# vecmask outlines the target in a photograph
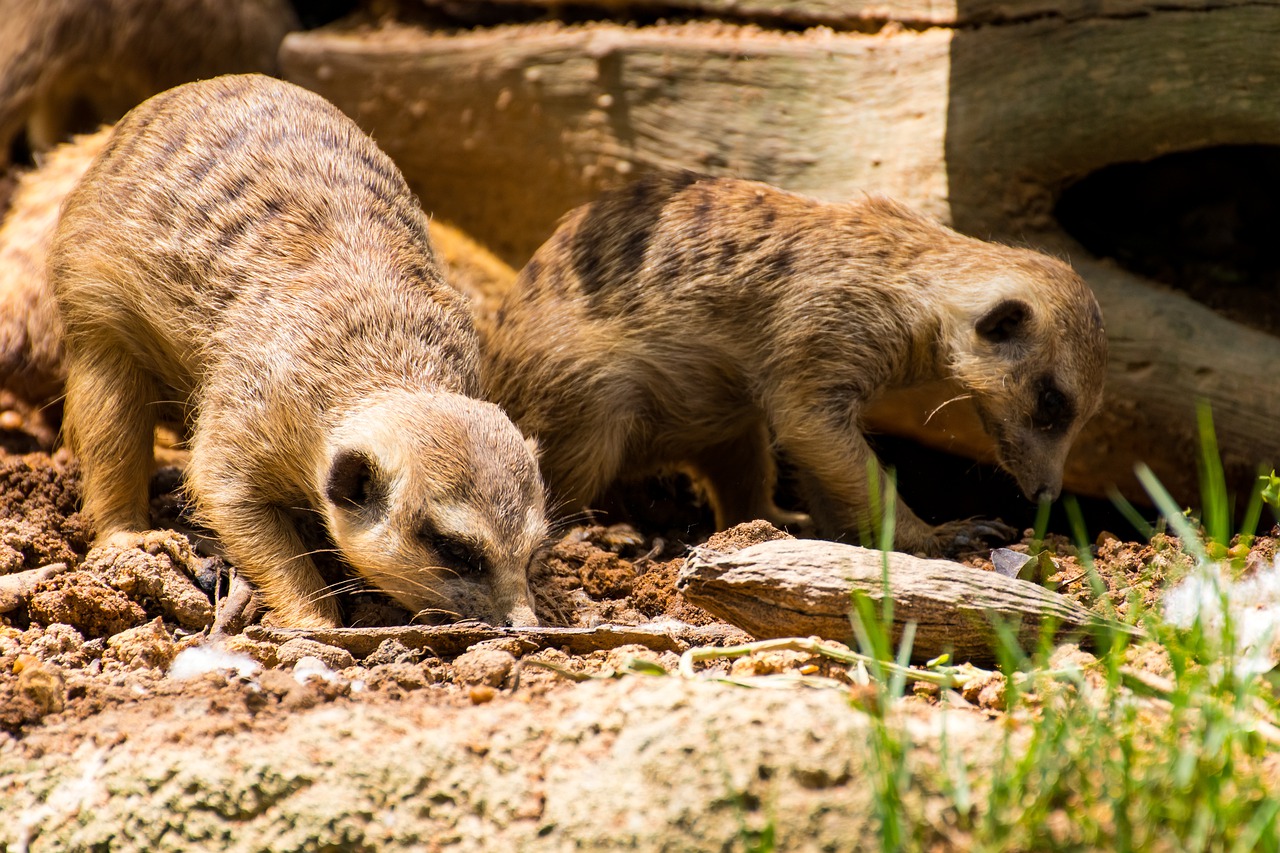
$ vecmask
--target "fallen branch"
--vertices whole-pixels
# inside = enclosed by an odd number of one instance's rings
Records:
[[[0,577],[0,613],[6,613],[25,605],[33,593],[37,585],[44,581],[68,570],[69,566],[65,563],[58,562],[37,568],[6,575]]]
[[[849,643],[855,637],[850,616],[855,592],[870,598],[878,611],[887,592],[893,603],[891,638],[896,647],[908,622],[916,625],[910,660],[919,663],[949,653],[955,661],[994,663],[1002,625],[1024,652],[1035,648],[1045,630],[1057,640],[1076,635],[1087,642],[1092,630],[1134,632],[1133,628],[1103,620],[1063,596],[1033,584],[943,560],[929,560],[815,540],[778,540],[723,554],[701,549],[688,559],[677,584],[688,601],[762,639],[808,635]]]
[[[952,666],[931,661],[924,668],[905,666],[889,661],[880,661],[871,656],[850,650],[846,647],[826,644],[816,637],[804,638],[791,637],[766,640],[730,647],[703,647],[688,649],[680,658],[680,674],[686,678],[698,677],[693,665],[699,661],[743,657],[757,652],[786,650],[807,652],[852,665],[860,665],[873,669],[878,668],[887,675],[902,675],[909,681],[930,683],[946,689],[961,689],[971,681],[989,678],[993,673],[970,665]],[[740,679],[728,679],[734,683],[739,683]]]

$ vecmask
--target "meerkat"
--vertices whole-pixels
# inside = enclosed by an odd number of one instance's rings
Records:
[[[16,141],[36,152],[46,150],[71,134],[87,132],[116,119],[145,98],[183,82],[234,72],[276,72],[278,49],[285,35],[300,25],[288,0],[0,0],[0,165],[6,164]]]
[[[82,464],[84,503],[100,542],[131,545],[148,524],[147,477],[157,416],[178,421],[189,429],[188,487],[201,519],[217,534],[230,559],[259,589],[281,623],[295,627],[337,626],[341,615],[299,533],[299,523],[319,517],[343,560],[363,579],[416,613],[520,625],[534,624],[527,570],[547,532],[543,489],[533,448],[497,406],[480,400],[478,339],[463,297],[441,279],[429,244],[424,214],[391,160],[335,106],[301,88],[255,74],[190,83],[155,96],[127,114],[64,205],[49,259],[50,279],[64,329],[67,373],[64,436]]]
[[[1088,286],[1067,265],[1047,255],[965,237],[886,198],[870,196],[848,203],[827,203],[750,181],[683,173],[652,175],[569,212],[483,326],[487,393],[539,444],[543,476],[552,499],[587,506],[618,476],[672,466],[686,467],[706,487],[719,529],[759,517],[784,525],[801,520],[774,505],[775,447],[795,466],[818,535],[850,539],[879,523],[868,481],[875,458],[859,427],[859,413],[880,391],[949,376],[965,386],[1006,467],[1031,501],[1050,501],[1060,493],[1065,456],[1081,426],[1100,406],[1107,350],[1100,309]],[[897,500],[895,547],[931,555],[955,552],[1014,531],[999,522],[972,519],[931,526]]]

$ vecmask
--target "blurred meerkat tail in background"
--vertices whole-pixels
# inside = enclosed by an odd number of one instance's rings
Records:
[[[107,142],[112,129],[105,128],[94,134],[80,137],[51,151],[42,167],[19,178],[8,213],[0,227],[0,385],[33,405],[44,405],[61,396],[65,379],[62,327],[47,276],[47,258],[63,201]]]
[[[512,290],[517,272],[470,235],[447,223],[433,219],[429,224],[430,237],[447,282],[468,298],[479,326],[486,328],[506,294]]]
[[[299,27],[297,15],[286,0],[11,0],[0,0],[0,168],[9,164],[14,151],[41,152],[52,147],[72,133],[88,131],[103,123],[112,122],[149,96],[184,82],[234,72],[278,72],[278,47],[287,33]]]

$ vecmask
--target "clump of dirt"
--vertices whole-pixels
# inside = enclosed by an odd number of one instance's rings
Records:
[[[765,542],[783,539],[795,539],[791,535],[776,528],[767,521],[757,520],[738,525],[730,529],[716,533],[709,537],[703,547],[708,550],[727,553]]]
[[[28,614],[31,621],[42,625],[65,624],[90,637],[109,637],[147,621],[146,610],[92,572],[75,571],[54,577],[40,585],[28,604]]]
[[[79,491],[79,466],[65,451],[52,456],[39,452],[17,455],[0,452],[0,523],[0,564],[5,574],[25,568],[33,568],[53,562],[75,562],[87,552],[91,536],[87,519],[78,511]],[[17,563],[14,554],[21,554],[21,564]]]
[[[31,655],[19,655],[12,667],[18,678],[12,683],[0,683],[0,729],[12,733],[20,731],[23,726],[39,722],[49,715],[59,713],[64,709],[66,701],[66,684],[59,669],[42,663],[39,659]]]
[[[676,559],[653,566],[637,579],[633,593],[636,609],[643,615],[653,619],[669,618],[695,625],[708,625],[716,623],[717,619],[702,609],[685,601],[676,588],[678,574],[684,560]]]

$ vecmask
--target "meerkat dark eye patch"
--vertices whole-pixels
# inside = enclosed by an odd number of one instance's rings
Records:
[[[1043,377],[1037,382],[1036,405],[1031,418],[1033,428],[1048,432],[1063,432],[1076,418],[1076,409],[1069,397],[1048,377]]]
[[[486,570],[487,565],[482,547],[476,542],[455,536],[436,532],[432,526],[428,525],[421,530],[420,535],[427,547],[434,551],[447,566],[464,573],[479,574]]]
[[[1031,315],[1031,307],[1024,302],[1010,299],[1000,302],[983,316],[976,324],[976,331],[983,339],[995,343],[1004,343],[1021,336]]]
[[[382,504],[385,497],[379,483],[377,467],[371,458],[361,451],[350,449],[343,449],[336,454],[331,464],[325,486],[325,493],[328,500],[336,506],[350,509],[367,510],[376,508]]]

